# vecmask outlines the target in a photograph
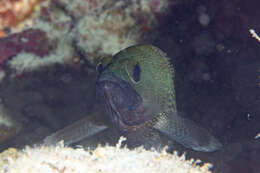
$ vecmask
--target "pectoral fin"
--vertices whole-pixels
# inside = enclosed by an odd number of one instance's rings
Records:
[[[61,129],[54,133],[44,139],[44,144],[49,145],[54,145],[58,143],[59,141],[63,140],[65,145],[69,145],[76,142],[80,141],[84,138],[92,137],[94,135],[103,131],[107,129],[108,127],[102,119],[101,120],[99,114],[95,114],[90,116],[89,116],[78,121],[62,129]]]
[[[162,116],[159,120],[155,125],[154,128],[165,134],[173,140],[183,145],[188,148],[190,148],[196,151],[208,152],[212,152],[217,150],[221,148],[222,144],[204,128],[198,126],[196,123],[192,121],[177,115],[178,114],[173,114],[175,115],[167,116]],[[171,118],[166,118],[169,117]]]

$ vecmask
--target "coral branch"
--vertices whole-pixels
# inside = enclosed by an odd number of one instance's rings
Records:
[[[250,29],[249,31],[251,34],[253,38],[254,38],[259,42],[260,42],[260,38],[257,33],[256,33],[254,29]]]

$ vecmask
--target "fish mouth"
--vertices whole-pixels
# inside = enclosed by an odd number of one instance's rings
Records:
[[[96,83],[96,96],[98,101],[102,104],[110,119],[113,125],[121,132],[126,132],[131,129],[137,126],[142,124],[151,118],[147,110],[146,106],[144,106],[142,97],[133,89],[129,83],[113,74],[104,74],[106,75],[101,75],[98,79]]]

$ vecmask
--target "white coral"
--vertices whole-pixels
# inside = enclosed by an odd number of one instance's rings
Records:
[[[209,168],[212,166],[209,164],[205,164],[201,167],[196,164],[199,161],[190,160],[186,160],[183,154],[180,158],[176,153],[170,154],[164,151],[160,152],[154,151],[149,151],[142,148],[138,148],[134,150],[130,150],[126,148],[119,148],[120,144],[115,147],[108,146],[100,147],[92,151],[87,151],[81,148],[75,149],[62,146],[51,147],[43,146],[35,148],[30,148],[28,147],[22,151],[20,151],[12,157],[4,156],[6,158],[0,158],[0,160],[8,160],[6,165],[0,165],[0,172],[9,173],[18,173],[22,172],[31,173],[55,173],[59,172],[64,173],[87,173],[85,172],[94,173],[110,172],[117,173],[125,172],[124,173],[146,172],[153,173],[170,173],[174,172],[183,173],[210,173]]]
[[[55,63],[60,64],[65,64],[69,61],[67,60],[73,57],[73,50],[71,46],[70,47],[70,43],[63,39],[62,39],[60,40],[59,40],[57,48],[53,51],[50,52],[50,55],[48,55],[41,57],[31,53],[27,53],[23,52],[17,55],[11,59],[8,63],[11,68],[16,70],[17,74],[19,74],[25,72],[29,72],[37,69],[55,64]]]

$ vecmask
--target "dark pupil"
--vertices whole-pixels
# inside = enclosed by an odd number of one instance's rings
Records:
[[[132,76],[135,82],[138,82],[140,80],[140,76],[141,70],[139,64],[136,64],[134,67],[133,71],[133,75]]]

